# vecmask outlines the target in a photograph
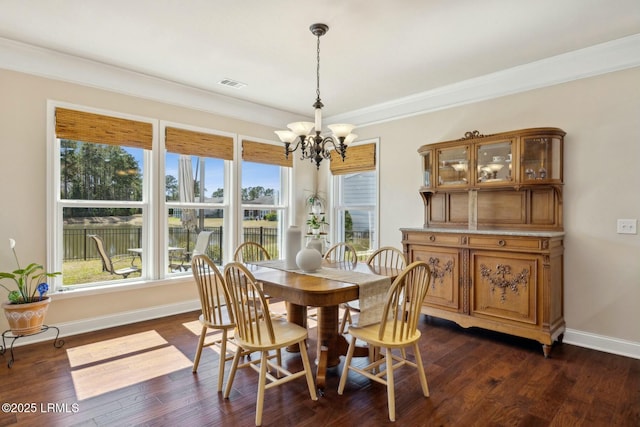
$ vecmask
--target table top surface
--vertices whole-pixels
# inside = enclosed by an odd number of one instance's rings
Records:
[[[250,265],[249,269],[257,281],[262,282],[265,292],[272,296],[282,298],[287,301],[295,304],[311,306],[331,306],[358,299],[359,289],[357,284],[334,280],[305,273],[301,271],[287,271],[264,266]],[[376,266],[370,266],[363,262],[359,262],[354,265],[349,263],[324,263],[323,267],[346,269],[367,274],[376,274],[389,276],[392,280],[399,275],[401,270]]]

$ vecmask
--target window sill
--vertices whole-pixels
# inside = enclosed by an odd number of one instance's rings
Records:
[[[134,290],[152,288],[170,285],[175,286],[176,284],[189,283],[193,283],[193,277],[189,275],[162,279],[113,284],[108,284],[70,289],[59,290],[55,292],[47,293],[53,299],[67,299],[90,296],[121,292],[125,292]]]

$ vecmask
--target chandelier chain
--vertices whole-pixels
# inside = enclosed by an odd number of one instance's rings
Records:
[[[320,101],[320,34],[318,34],[317,37],[317,87],[316,91],[317,97],[317,101]]]

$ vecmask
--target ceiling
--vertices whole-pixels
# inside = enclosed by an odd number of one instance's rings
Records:
[[[325,116],[336,116],[430,91],[460,82],[640,33],[640,2],[636,0],[344,0],[248,0],[240,1],[198,0],[58,0],[0,0],[0,38],[43,48],[159,78],[209,92],[239,99],[289,113],[311,116],[316,84],[316,38],[308,31],[311,24],[321,21],[331,28],[321,39],[320,87]],[[218,82],[226,77],[247,84],[241,90],[220,86]]]

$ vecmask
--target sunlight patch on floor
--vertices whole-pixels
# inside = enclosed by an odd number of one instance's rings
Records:
[[[67,353],[71,370],[71,374],[77,398],[80,401],[119,389],[130,386],[183,369],[192,367],[192,362],[179,350],[175,346],[171,345],[159,334],[154,330],[144,332],[67,349]]]
[[[169,343],[154,330],[130,335],[109,340],[100,341],[95,343],[67,349],[67,354],[71,367],[74,367],[97,362],[155,347],[167,344]]]
[[[202,329],[202,325],[199,320],[193,320],[195,321],[187,322],[182,324],[185,328],[195,335],[198,336],[200,335]]]
[[[162,376],[181,369],[191,368],[192,362],[188,359],[174,346],[170,346],[122,358],[111,361],[72,371],[72,376],[77,398],[80,401]]]

